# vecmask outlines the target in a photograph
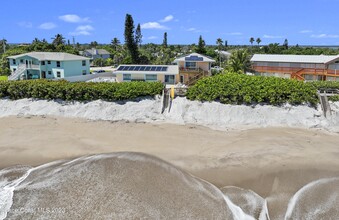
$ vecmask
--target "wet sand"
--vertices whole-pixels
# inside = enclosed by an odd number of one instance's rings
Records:
[[[34,166],[59,159],[67,159],[85,155],[102,153],[126,151],[141,152],[157,156],[187,171],[220,187],[227,186],[236,186],[253,190],[261,196],[268,199],[273,198],[268,207],[273,210],[285,206],[290,196],[307,183],[321,178],[339,176],[339,135],[314,129],[310,130],[291,128],[268,128],[222,131],[217,131],[193,125],[152,124],[98,121],[89,121],[80,119],[41,117],[9,117],[0,119],[0,168],[21,164]]]

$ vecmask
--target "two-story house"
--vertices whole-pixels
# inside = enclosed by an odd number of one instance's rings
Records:
[[[120,65],[115,72],[118,82],[135,81],[160,81],[166,84],[172,84],[181,83],[186,85],[190,85],[194,84],[197,80],[205,76],[211,76],[211,64],[216,61],[210,58],[196,53],[192,53],[178,58],[173,61],[174,65]]]
[[[286,78],[292,78],[300,80],[310,81],[317,80],[324,81],[322,80],[333,81],[339,81],[339,55],[335,56],[336,55],[293,55],[271,54],[254,54],[251,60],[253,68],[257,75],[270,76],[274,76]]]
[[[84,57],[71,54],[67,53],[53,52],[32,52],[8,57],[12,74],[8,78],[9,80],[30,79],[38,79],[45,78],[47,79],[64,78],[75,76],[79,76],[83,75],[90,74],[90,67],[89,58]]]

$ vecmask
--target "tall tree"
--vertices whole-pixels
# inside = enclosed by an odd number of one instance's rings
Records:
[[[136,44],[140,47],[142,42],[142,39],[143,35],[142,37],[140,22],[137,26],[135,34],[135,40]]]
[[[63,34],[58,34],[53,38],[51,39],[53,39],[52,44],[55,46],[64,45],[65,43],[65,38],[61,35]]]
[[[92,48],[96,48],[98,45],[97,41],[93,41],[91,42],[90,43],[90,47]]]
[[[119,39],[115,37],[115,39],[114,37],[112,41],[111,42],[112,48],[116,51],[120,45],[120,40]]]
[[[126,14],[125,23],[125,29],[124,34],[125,40],[125,44],[127,48],[131,58],[131,62],[136,64],[139,63],[139,54],[138,47],[135,41],[134,32],[134,22],[132,17],[130,14]]]
[[[255,41],[253,37],[251,37],[249,41],[253,47],[253,42]]]
[[[0,42],[1,46],[2,46],[3,52],[4,54],[6,52],[7,40],[3,38]]]
[[[219,61],[220,65],[218,66],[221,66],[221,52],[223,44],[223,40],[220,38],[219,37],[216,41],[217,47],[218,47]]]
[[[285,39],[283,45],[284,48],[287,49],[288,49],[288,41],[289,40]]]
[[[206,53],[205,42],[200,34],[198,45],[196,48],[196,50],[195,50],[197,53],[204,54]]]
[[[257,37],[256,42],[258,45],[258,47],[261,42],[261,40],[262,39],[258,38]]]
[[[167,43],[167,32],[164,33],[163,43],[162,44],[163,48],[167,48],[168,44]]]
[[[229,71],[237,73],[241,73],[243,74],[249,71],[251,71],[251,65],[250,58],[249,54],[247,50],[235,50],[230,57],[228,62],[228,66],[227,66]]]

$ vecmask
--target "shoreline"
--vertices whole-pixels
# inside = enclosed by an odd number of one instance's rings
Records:
[[[182,170],[214,185],[219,188],[227,186],[233,186],[252,190],[268,201],[269,210],[276,214],[270,216],[274,219],[280,219],[292,195],[308,183],[324,178],[339,177],[339,150],[337,146],[339,142],[339,134],[317,129],[306,129],[283,127],[256,128],[240,130],[219,131],[196,125],[179,125],[160,123],[156,124],[146,123],[97,121],[75,118],[36,116],[19,117],[13,116],[0,118],[0,170],[17,164],[28,165],[35,167],[46,163],[65,159],[69,160],[84,156],[117,152],[139,152],[153,155],[170,163]]]

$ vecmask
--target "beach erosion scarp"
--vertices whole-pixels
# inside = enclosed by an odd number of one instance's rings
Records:
[[[147,98],[136,101],[114,102],[108,102],[100,100],[89,102],[76,102],[54,101],[27,99],[16,100],[0,99],[0,117],[17,116],[42,116],[80,118],[91,120],[123,121],[130,122],[154,123],[191,124],[208,127],[217,130],[243,129],[269,127],[292,127],[309,129],[310,128],[317,128],[326,130],[332,132],[339,132],[339,102],[334,102],[330,103],[332,111],[331,115],[324,117],[323,113],[320,106],[315,108],[304,105],[295,106],[288,104],[282,106],[260,105],[233,105],[223,104],[216,102],[209,102],[191,101],[181,97],[178,97],[173,100],[171,108],[167,108],[161,115],[162,101],[160,97],[154,98]]]

